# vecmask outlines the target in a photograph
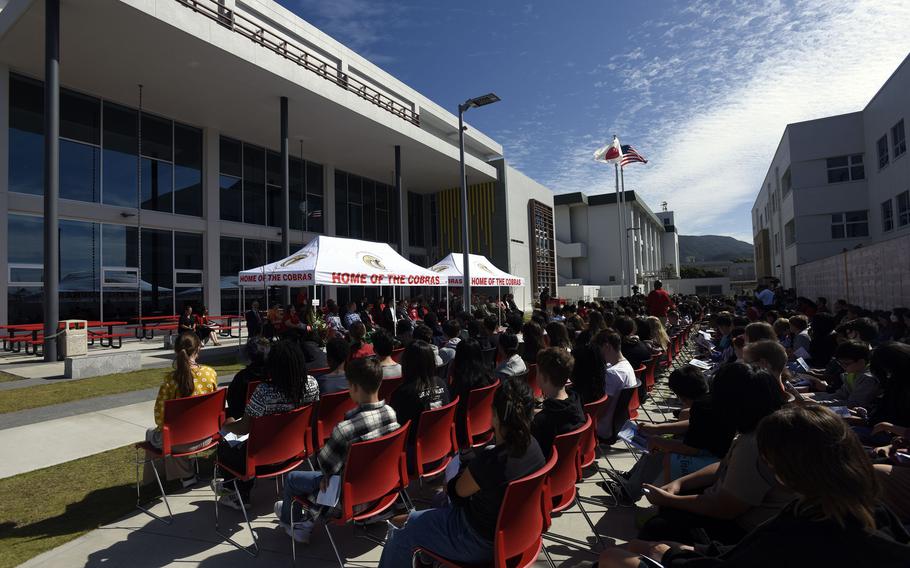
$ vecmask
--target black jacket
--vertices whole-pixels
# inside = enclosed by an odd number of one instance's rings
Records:
[[[584,425],[586,418],[578,395],[574,392],[568,392],[569,396],[566,400],[544,399],[541,411],[535,415],[531,427],[531,433],[538,442],[545,457],[549,457],[552,452],[554,440],[556,436],[570,432]]]

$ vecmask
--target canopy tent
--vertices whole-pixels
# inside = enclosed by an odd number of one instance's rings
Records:
[[[471,280],[470,285],[476,287],[523,286],[525,282],[523,278],[505,272],[499,269],[485,257],[481,255],[469,254],[468,260],[470,266]],[[452,253],[428,269],[448,279],[446,283],[450,286],[459,286],[463,284],[463,270],[464,262],[462,253]]]
[[[242,271],[239,275],[240,285],[249,287],[274,286],[313,286],[317,285],[338,286],[360,285],[373,286],[446,286],[445,279],[435,272],[419,266],[402,257],[389,244],[328,236],[318,236],[299,251],[284,259],[255,268]]]
[[[469,254],[468,259],[470,270],[470,285],[474,287],[496,287],[498,299],[500,300],[499,287],[524,286],[525,282],[524,278],[507,273],[499,269],[485,257],[481,255]],[[461,286],[464,282],[464,258],[462,253],[451,253],[429,269],[443,276],[449,286]],[[448,316],[449,309],[448,294],[446,294],[446,311]],[[497,310],[498,320],[502,319],[497,302]]]

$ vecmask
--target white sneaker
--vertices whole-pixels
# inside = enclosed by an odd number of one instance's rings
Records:
[[[289,526],[285,529],[287,533],[295,542],[303,544],[309,544],[312,531],[314,525],[314,521],[302,521],[295,524],[293,529]]]
[[[277,500],[274,505],[274,513],[278,520],[281,525],[286,527],[288,523],[284,523],[281,519],[281,514],[283,507],[283,500]]]
[[[239,499],[235,493],[226,493],[219,498],[219,503],[223,505],[233,509],[239,511],[243,509],[249,509],[249,504],[243,502]]]
[[[216,496],[222,496],[229,493],[224,487],[224,478],[213,478],[210,484],[211,489],[212,489]]]

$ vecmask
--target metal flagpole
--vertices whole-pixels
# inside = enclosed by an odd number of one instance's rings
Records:
[[[623,214],[621,206],[621,201],[619,185],[619,165],[614,163],[616,181],[617,228],[620,236],[619,243],[620,247],[619,251],[620,261],[620,296],[623,295],[625,288],[625,261],[622,247],[623,221]]]
[[[397,338],[397,305],[396,290],[395,286],[392,286],[393,291],[392,296],[393,300],[392,304],[393,318],[393,333]]]
[[[629,277],[627,285],[627,294],[631,297],[631,288],[636,282],[636,277],[635,270],[633,266],[633,261],[629,246],[629,231],[626,225],[628,220],[625,214],[624,175],[624,170],[621,164],[619,168],[620,178],[620,193],[622,204],[621,208],[622,216],[622,229],[624,234],[623,247],[623,251],[629,271]]]

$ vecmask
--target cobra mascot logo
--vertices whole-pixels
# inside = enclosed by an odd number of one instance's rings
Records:
[[[449,268],[449,266],[444,264],[440,264],[434,266],[429,269],[430,270],[437,273],[441,273],[445,271]]]
[[[279,266],[283,268],[295,263],[306,259],[310,257],[310,253],[299,253],[301,254],[296,254],[292,256],[281,262]]]
[[[478,264],[478,268],[482,269],[481,270],[486,272],[490,274],[493,274],[493,272],[489,267],[484,264]]]
[[[359,252],[358,255],[363,263],[372,268],[384,271],[390,271],[384,264],[381,258],[371,253]]]

